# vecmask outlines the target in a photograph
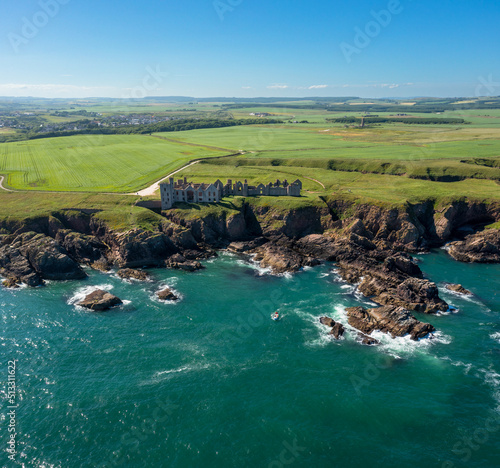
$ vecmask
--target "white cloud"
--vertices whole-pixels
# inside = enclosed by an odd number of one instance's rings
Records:
[[[402,86],[412,86],[415,84],[413,83],[405,83],[401,84],[391,83],[378,83],[376,84],[345,84],[340,87],[345,88],[376,88],[374,89],[381,88],[385,88],[394,89],[398,88]]]
[[[311,87],[310,85],[308,89],[323,89],[328,87],[328,85],[312,85]]]
[[[247,89],[254,89],[252,87],[248,86],[243,86],[240,88],[245,89],[249,90]]]
[[[287,85],[273,85],[266,87],[269,89],[286,89],[290,87]]]
[[[0,83],[0,95],[15,96],[56,97],[86,97],[93,95],[107,96],[114,91],[116,92],[117,88],[106,86],[82,86],[63,84],[37,84],[15,83]]]

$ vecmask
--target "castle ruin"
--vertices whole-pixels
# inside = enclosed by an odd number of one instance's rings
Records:
[[[234,183],[230,178],[225,185],[219,180],[210,184],[200,183],[189,183],[186,177],[183,179],[179,179],[175,183],[174,178],[170,178],[168,182],[160,183],[161,201],[161,208],[164,210],[171,208],[175,202],[198,203],[218,203],[223,197],[234,196],[242,196],[246,197],[251,196],[286,196],[301,197],[302,183],[299,179],[290,184],[286,179],[282,183],[279,179],[275,183],[261,184],[256,186],[248,185],[247,179],[243,183],[239,181]]]

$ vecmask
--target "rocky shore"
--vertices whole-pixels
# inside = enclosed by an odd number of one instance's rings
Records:
[[[33,287],[43,285],[44,280],[61,280],[84,279],[86,275],[82,265],[104,270],[115,267],[122,278],[143,281],[149,279],[142,267],[161,267],[193,272],[203,269],[201,261],[217,255],[216,250],[225,249],[258,262],[274,274],[293,273],[326,261],[335,262],[341,279],[357,286],[358,290],[381,307],[370,309],[356,308],[348,312],[349,324],[364,334],[363,340],[370,344],[369,334],[376,329],[398,337],[408,333],[414,340],[433,332],[433,327],[415,319],[411,312],[431,314],[448,309],[448,304],[440,298],[437,286],[425,278],[411,254],[450,243],[448,251],[458,261],[483,263],[500,261],[500,231],[496,229],[481,230],[458,241],[453,241],[462,225],[474,226],[500,220],[500,206],[459,202],[438,210],[430,202],[397,209],[385,209],[377,206],[351,204],[334,200],[323,200],[324,204],[286,210],[243,203],[239,211],[231,210],[192,219],[185,210],[174,209],[164,213],[163,221],[152,231],[137,228],[124,232],[115,232],[94,216],[74,210],[62,211],[47,218],[28,220],[23,225],[0,222],[0,273],[5,279],[4,286],[13,287],[23,284]],[[344,331],[338,326],[332,333],[340,337]],[[164,298],[174,300],[166,290]]]

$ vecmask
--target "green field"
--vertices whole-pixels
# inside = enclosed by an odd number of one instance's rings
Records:
[[[90,135],[34,140],[0,144],[0,174],[6,176],[6,186],[18,190],[76,191],[101,192],[133,192],[143,188],[193,159],[204,157],[211,157],[229,154],[226,150],[177,143],[150,136],[134,135]]]
[[[185,169],[179,174],[197,182],[221,179],[248,179],[250,184],[301,177],[304,183],[305,196],[311,199],[321,195],[355,199],[373,203],[400,204],[406,201],[416,202],[430,197],[442,201],[465,197],[478,200],[500,200],[500,128],[486,128],[427,126],[412,128],[391,125],[377,128],[359,129],[331,129],[314,126],[285,125],[268,127],[262,126],[197,130],[175,134],[176,140],[201,144],[218,144],[247,152],[241,156],[207,161]]]
[[[202,163],[184,169],[178,174],[199,182],[230,179],[247,179],[251,183],[300,178],[305,186],[302,199],[253,198],[252,203],[267,203],[282,207],[321,202],[318,197],[335,197],[360,202],[394,205],[431,199],[444,203],[461,198],[489,201],[500,200],[500,109],[445,110],[440,116],[466,119],[467,125],[409,125],[402,123],[373,124],[366,127],[330,123],[325,119],[342,117],[348,113],[313,108],[316,102],[298,101],[252,106],[227,110],[236,118],[246,118],[252,112],[267,112],[281,117],[286,123],[274,125],[254,125],[141,135],[85,135],[14,142],[0,144],[0,176],[5,176],[4,186],[19,191],[14,193],[0,191],[0,215],[2,219],[41,215],[65,208],[101,210],[97,216],[116,228],[123,229],[134,225],[147,226],[159,221],[156,214],[134,205],[138,197],[119,195],[137,192],[195,159],[203,159]],[[225,103],[145,103],[133,104],[96,102],[74,104],[72,108],[105,113],[128,112],[182,113],[185,108],[194,108],[196,115],[224,109]],[[367,113],[352,99],[348,115],[359,117]],[[406,105],[409,117],[436,117],[436,113],[412,112],[413,105]],[[391,116],[395,113],[371,111],[370,115]],[[307,124],[288,124],[289,120],[309,120]],[[234,198],[223,203],[237,203]]]

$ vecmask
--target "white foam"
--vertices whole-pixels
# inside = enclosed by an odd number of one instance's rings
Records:
[[[412,340],[410,336],[398,337],[393,338],[390,334],[387,334],[380,331],[374,331],[369,336],[376,339],[380,342],[378,348],[396,358],[401,358],[415,353],[424,351],[434,345],[441,344],[449,345],[452,341],[452,338],[438,331],[416,341]],[[349,325],[345,305],[335,305],[332,318],[337,321],[343,324],[346,330],[355,337],[360,331]]]
[[[491,340],[492,339],[498,342],[499,344],[500,342],[500,332],[497,332],[490,335]]]
[[[452,340],[449,336],[445,335],[440,331],[432,333],[423,338],[421,338],[416,341],[411,339],[410,335],[394,338],[389,334],[384,333],[380,331],[374,331],[369,335],[380,342],[380,349],[381,349],[394,357],[399,359],[413,355],[418,352],[426,351],[432,346],[438,344],[450,344]]]
[[[171,285],[177,283],[177,281],[172,281],[168,280],[167,282],[161,283],[158,290],[153,293],[150,297],[153,302],[162,303],[160,304],[176,305],[184,299],[184,295],[182,294]],[[167,288],[171,290],[174,295],[179,299],[175,300],[163,300],[159,299],[157,294],[161,291],[165,290]]]
[[[479,369],[479,373],[477,376],[484,379],[484,383],[492,388],[493,392],[493,396],[498,403],[497,412],[500,412],[500,374],[498,373],[491,367],[487,369]]]
[[[318,333],[317,337],[305,343],[306,346],[311,347],[325,347],[334,344],[338,344],[347,339],[349,339],[349,336],[345,334],[338,340],[334,339],[329,333],[331,329],[330,327],[324,325],[320,322],[320,318],[326,316],[332,316],[333,319],[342,323],[347,329],[349,326],[344,319],[337,319],[338,315],[335,311],[339,308],[343,310],[343,306],[335,306],[334,310],[328,311],[319,315],[316,313],[310,313],[300,309],[295,309],[294,312],[300,317],[312,324]],[[307,301],[301,301],[306,304],[307,304]]]
[[[433,315],[438,316],[446,316],[454,314],[458,314],[460,311],[460,309],[452,305],[450,305],[447,311],[438,311]]]
[[[240,259],[236,261],[238,265],[253,269],[254,270],[258,272],[258,276],[272,275],[272,269],[269,267],[265,268],[261,267],[259,263],[253,260],[253,257],[251,260],[247,261]]]
[[[471,369],[473,368],[473,364],[469,363],[465,363],[461,361],[453,361],[451,358],[447,357],[443,357],[442,359],[450,362],[451,364],[452,365],[456,367],[462,367],[466,370],[464,370],[464,374],[468,374]]]
[[[151,380],[144,382],[140,383],[141,386],[148,385],[153,385],[165,380],[172,378],[177,374],[189,373],[189,372],[205,370],[212,366],[209,364],[200,364],[196,365],[189,365],[181,367],[174,369],[169,369],[161,371],[156,372],[153,376]]]
[[[93,292],[100,289],[100,290],[109,291],[114,288],[112,284],[104,284],[100,285],[88,286],[78,289],[76,292],[67,302],[70,305],[76,305],[76,303],[81,301],[87,296]]]

